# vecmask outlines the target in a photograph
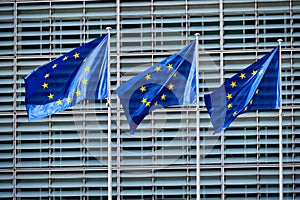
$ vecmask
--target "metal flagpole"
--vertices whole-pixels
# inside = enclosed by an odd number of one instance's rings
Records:
[[[195,33],[196,40],[195,51],[196,57],[195,61],[196,73],[196,98],[197,96],[196,103],[196,199],[199,200],[200,200],[200,111],[199,92],[199,57],[198,52],[199,46],[198,42],[200,33]]]
[[[112,163],[111,144],[111,107],[110,103],[111,105],[110,79],[110,33],[111,27],[107,27],[106,30],[107,30],[108,38],[107,44],[108,56],[108,67],[107,72],[108,90],[107,104],[108,112],[108,133],[107,137],[108,141],[108,151],[107,149],[108,155],[107,163],[108,171],[108,200],[112,200]]]
[[[282,135],[282,82],[281,69],[282,71],[281,62],[281,42],[283,41],[282,39],[278,39],[279,49],[279,65],[280,87],[280,101],[279,118],[279,194],[280,192],[279,200],[283,200],[283,152]]]

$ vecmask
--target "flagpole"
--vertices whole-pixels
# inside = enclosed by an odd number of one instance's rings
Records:
[[[279,194],[280,192],[279,200],[283,200],[283,148],[282,139],[283,141],[282,134],[282,79],[281,72],[282,68],[281,63],[281,42],[283,41],[282,39],[278,39],[279,49],[279,68],[280,86],[280,101],[279,118]]]
[[[195,33],[196,41],[195,48],[196,60],[195,58],[196,76],[196,119],[196,199],[199,200],[200,200],[200,111],[199,92],[199,57],[198,52],[199,46],[198,42],[200,33]]]
[[[111,101],[110,82],[110,33],[111,27],[107,27],[106,30],[107,30],[108,38],[107,44],[108,58],[107,62],[108,62],[107,76],[108,86],[107,85],[108,91],[107,101],[108,115],[108,133],[107,137],[108,141],[108,152],[107,150],[108,156],[107,162],[108,170],[108,200],[112,200],[112,162],[111,143]]]

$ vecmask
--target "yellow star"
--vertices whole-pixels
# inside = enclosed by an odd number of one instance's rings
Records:
[[[147,80],[151,79],[151,75],[149,74],[148,73],[145,77],[146,81]]]
[[[262,75],[263,74],[263,70],[260,70],[259,75]]]
[[[71,102],[71,98],[69,96],[66,101],[68,102],[66,103],[70,103]]]
[[[63,61],[67,60],[68,58],[68,56],[65,56],[63,59]]]
[[[60,105],[62,104],[62,101],[59,99],[58,98],[57,104]]]
[[[86,58],[82,61],[85,62],[87,61],[87,58]]]
[[[166,95],[164,93],[161,97],[161,100],[166,100]]]
[[[236,87],[236,82],[232,81],[232,83],[230,84],[232,88]]]
[[[88,80],[84,78],[82,81],[82,82],[85,86],[88,82]]]
[[[234,111],[233,116],[236,116],[237,115],[237,111]]]
[[[85,72],[89,72],[90,68],[89,66],[86,66],[84,69]]]
[[[232,98],[232,94],[228,93],[227,95],[227,99],[230,100]]]
[[[232,104],[228,104],[227,106],[228,110],[230,108],[232,108]]]
[[[44,77],[45,79],[49,77],[51,75],[48,73],[47,74],[46,73]]]
[[[248,110],[248,106],[247,105],[244,109],[246,112]]]
[[[176,77],[177,76],[177,72],[175,73],[174,73],[173,77]]]
[[[170,90],[174,89],[174,86],[171,82],[168,87],[169,91]]]
[[[251,74],[254,76],[257,72],[257,70],[253,70]]]
[[[259,89],[257,89],[256,92],[257,95],[259,93]]]
[[[79,54],[80,55],[77,51],[73,56],[75,59],[79,58]]]
[[[149,107],[151,104],[151,102],[147,102],[146,105],[146,107]]]
[[[161,71],[161,69],[158,65],[155,69],[156,73],[157,72]]]
[[[80,96],[81,92],[82,91],[78,90],[74,93],[76,93],[76,96]]]
[[[54,70],[57,66],[57,64],[54,64],[52,67]]]
[[[55,94],[50,93],[48,97],[49,101],[51,99],[53,99],[54,95]]]
[[[246,78],[246,77],[245,73],[241,73],[240,78],[242,79]]]
[[[48,83],[44,82],[42,86],[44,89],[48,88]]]
[[[144,86],[140,87],[140,91],[143,92],[147,91],[146,90],[146,88],[147,87]]]
[[[173,69],[172,64],[168,64],[167,68],[170,70]]]
[[[158,105],[158,101],[156,101],[154,105],[157,106]]]
[[[144,104],[147,102],[147,98],[143,98],[141,102]]]
[[[250,105],[254,104],[253,103],[253,100],[250,100]]]

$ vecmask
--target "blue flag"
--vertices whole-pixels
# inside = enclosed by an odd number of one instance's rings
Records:
[[[107,81],[108,53],[107,44],[108,36],[104,35],[71,51],[37,68],[26,77],[25,78],[25,101],[29,122],[64,110],[74,105],[83,100],[98,100],[107,98]]]
[[[140,122],[152,111],[160,107],[164,107],[178,105],[192,104],[196,102],[196,79],[195,56],[195,47],[196,41],[193,42],[181,50],[151,67],[150,68],[134,77],[117,88],[117,93],[123,106],[130,128],[130,133],[133,134]]]
[[[248,67],[227,80],[216,90],[213,93],[204,95],[206,107],[210,115],[212,123],[216,133],[224,131],[238,115],[250,111],[275,109],[280,107],[280,77],[279,54],[280,46],[277,47],[260,59]]]

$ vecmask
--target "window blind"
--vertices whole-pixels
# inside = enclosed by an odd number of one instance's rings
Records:
[[[180,106],[156,110],[147,116],[139,126],[135,134],[130,136],[128,123],[115,90],[121,84],[179,50],[193,40],[195,33],[200,33],[199,42],[200,141],[200,197],[204,199],[276,199],[279,194],[279,167],[278,110],[252,112],[239,116],[223,134],[214,134],[208,113],[205,107],[203,95],[217,89],[220,84],[264,55],[277,45],[277,39],[283,39],[282,48],[283,135],[284,187],[284,199],[296,199],[299,192],[299,137],[300,112],[299,105],[300,89],[299,18],[300,2],[293,0],[277,0],[273,1],[261,0],[160,1],[156,0],[146,1],[73,1],[57,0],[38,2],[30,0],[22,1],[11,1],[7,0],[0,3],[0,138],[0,197],[4,199],[45,199],[54,198],[107,199],[107,163],[108,157],[107,141],[107,112],[106,101],[85,101],[63,112],[29,123],[25,109],[25,98],[24,77],[37,67],[105,33],[108,26],[112,27],[111,42],[112,142],[113,199],[196,199],[196,105]]]

